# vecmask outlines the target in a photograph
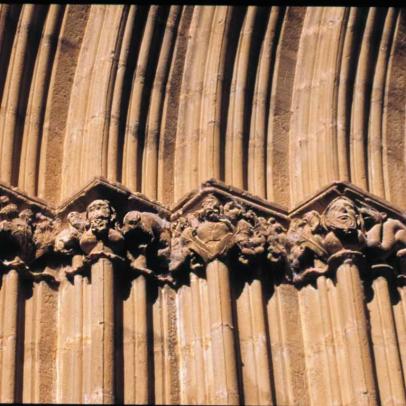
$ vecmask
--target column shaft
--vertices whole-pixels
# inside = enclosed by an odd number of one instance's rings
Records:
[[[337,268],[337,285],[341,301],[340,308],[342,319],[342,328],[346,333],[345,337],[347,347],[349,354],[349,363],[347,367],[351,372],[351,379],[355,404],[360,405],[373,405],[377,404],[377,390],[376,386],[374,368],[369,340],[368,325],[364,300],[364,293],[358,267],[354,264],[352,260],[348,259]]]
[[[234,336],[234,325],[232,315],[232,307],[229,274],[229,270],[227,266],[218,260],[214,260],[207,265],[207,276],[210,302],[209,305],[211,328],[211,334],[213,346],[213,358],[215,395],[214,402],[217,404],[225,404],[230,405],[239,404],[239,397],[236,362],[237,364]]]
[[[0,402],[9,403],[13,403],[17,400],[15,399],[16,383],[17,337],[18,315],[19,287],[19,273],[15,270],[11,270],[5,275],[3,275],[3,289],[5,289],[5,302],[4,304],[6,308],[3,315],[3,334],[1,372],[1,393]]]
[[[114,376],[115,372],[114,363],[114,267],[110,260],[101,257],[91,268],[92,290],[91,351],[92,387],[92,403],[114,403],[115,399],[114,392]]]

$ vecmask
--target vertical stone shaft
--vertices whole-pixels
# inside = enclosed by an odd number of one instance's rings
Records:
[[[351,372],[348,367],[350,356],[346,338],[347,333],[342,326],[343,325],[341,312],[342,300],[335,282],[329,278],[325,278],[325,283],[327,286],[327,295],[329,311],[333,328],[334,347],[335,353],[339,384],[338,388],[341,394],[341,404],[350,405],[355,403],[355,400],[352,387],[352,381]],[[318,284],[320,284],[321,276],[318,280]]]
[[[114,403],[115,399],[114,392],[114,290],[114,267],[110,260],[101,257],[91,268],[92,290],[91,345],[92,393],[92,403],[105,404]]]
[[[388,283],[385,277],[380,276],[374,280],[372,285],[374,293],[372,300],[368,305],[371,319],[371,331],[379,388],[380,399],[382,404],[390,404],[397,405],[406,404],[405,389],[402,374],[402,370],[394,320],[389,291]]]
[[[134,389],[134,398],[136,404],[148,404],[148,357],[147,332],[148,325],[147,322],[147,304],[146,281],[144,276],[140,274],[132,283],[132,288],[134,292],[134,325],[135,347],[134,356],[135,354],[135,366]]]
[[[73,336],[73,364],[74,368],[73,375],[73,386],[72,390],[73,394],[72,398],[74,403],[82,403],[83,383],[83,355],[82,351],[83,343],[83,291],[82,285],[83,283],[83,276],[78,274],[74,276],[74,285],[71,293],[74,295],[75,301],[73,305],[74,311]]]
[[[0,402],[9,403],[14,403],[16,400],[15,396],[16,388],[16,351],[18,316],[19,284],[19,276],[16,270],[12,270],[2,277],[5,290],[5,305],[7,310],[4,312],[3,319],[3,353],[1,365],[1,392]]]
[[[303,334],[298,316],[299,312],[299,306],[297,290],[294,286],[287,284],[274,285],[272,294],[267,303],[267,315],[274,376],[276,405],[289,405],[310,404],[308,384],[306,376],[305,356]]]
[[[340,307],[342,308],[336,310],[341,312],[342,329],[346,332],[346,344],[349,354],[349,362],[347,367],[351,372],[351,379],[355,405],[373,405],[377,404],[377,390],[375,380],[374,371],[368,334],[368,324],[364,300],[364,293],[358,267],[353,262],[351,259],[347,259],[338,267],[336,276],[338,289],[341,300]]]
[[[202,343],[203,339],[202,334],[203,334],[202,323],[202,311],[200,293],[200,284],[199,277],[192,272],[190,276],[192,295],[192,308],[193,312],[192,317],[193,350],[197,384],[196,385],[196,400],[198,404],[208,404],[206,393],[207,389],[206,380],[206,369],[203,354],[204,349]]]
[[[271,380],[269,368],[269,359],[267,347],[267,342],[265,318],[265,308],[263,303],[262,284],[260,280],[255,279],[249,283],[246,282],[240,295],[237,299],[237,308],[238,326],[240,342],[242,363],[242,374],[244,393],[244,400],[246,404],[268,405],[273,404],[272,397]]]
[[[406,286],[399,286],[397,287],[399,298],[393,307],[396,330],[399,352],[400,352],[401,364],[403,372],[404,387],[406,388]]]
[[[329,389],[329,397],[333,404],[343,404],[342,394],[340,392],[340,388],[337,384],[339,381],[339,375],[337,361],[337,339],[335,335],[332,311],[329,305],[330,304],[329,295],[329,286],[327,280],[323,275],[317,279],[318,297],[320,311],[322,318],[322,325],[324,338],[325,356],[326,362],[328,366],[327,370],[327,374]]]
[[[124,403],[129,404],[145,404],[149,403],[148,394],[149,385],[148,384],[149,369],[148,362],[148,350],[147,331],[148,327],[147,308],[147,289],[145,276],[139,274],[131,283],[131,290],[127,299],[124,303],[123,312],[123,340],[124,396]]]
[[[206,271],[208,283],[209,295],[209,305],[211,328],[211,335],[213,346],[214,392],[214,404],[225,404],[229,405],[240,404],[239,396],[236,363],[236,353],[234,337],[234,325],[232,317],[232,309],[229,274],[229,270],[227,266],[218,260],[214,260],[208,263]]]
[[[196,354],[193,353],[192,319],[197,317],[197,315],[193,313],[191,289],[187,286],[182,286],[177,293],[178,294],[177,305],[180,310],[178,314],[178,325],[179,353],[179,376],[181,388],[181,399],[180,397],[181,404],[196,404],[196,375],[195,360]]]
[[[154,361],[154,371],[155,379],[154,383],[155,395],[155,404],[180,404],[181,402],[179,397],[180,393],[179,387],[177,354],[179,354],[179,349],[176,336],[175,290],[166,285],[159,289],[158,296],[153,306]]]
[[[311,404],[327,404],[331,401],[334,404],[343,404],[340,394],[340,388],[337,384],[338,378],[338,372],[336,362],[335,346],[332,322],[329,312],[326,280],[324,276],[320,276],[317,280],[317,289],[310,284],[301,288],[298,293],[300,306],[301,319],[305,352],[306,367],[306,371],[309,384],[309,392]]]

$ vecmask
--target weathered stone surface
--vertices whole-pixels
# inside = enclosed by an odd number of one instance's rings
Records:
[[[0,402],[175,404],[260,404],[301,405],[406,404],[406,257],[405,118],[406,19],[402,8],[240,6],[3,4],[0,13]]]

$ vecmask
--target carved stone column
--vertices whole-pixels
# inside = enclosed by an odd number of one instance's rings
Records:
[[[151,345],[148,341],[148,328],[151,321],[148,317],[148,294],[147,283],[156,284],[163,275],[152,269],[159,267],[165,270],[167,266],[170,240],[169,235],[169,223],[154,213],[133,210],[127,213],[123,219],[122,232],[125,238],[126,254],[129,265],[128,273],[131,284],[129,295],[124,304],[124,321],[127,327],[123,333],[126,353],[131,354],[131,360],[124,359],[124,370],[125,380],[128,384],[124,394],[124,400],[129,403],[144,404],[151,402],[151,383],[148,379],[151,375],[151,367],[148,352]]]
[[[343,254],[339,261],[336,271],[337,288],[341,298],[346,298],[346,300],[341,300],[339,310],[341,318],[340,326],[342,330],[346,332],[345,337],[345,341],[348,354],[348,358],[346,363],[341,365],[341,372],[345,369],[349,370],[350,374],[353,392],[352,397],[353,401],[357,404],[378,404],[378,395],[376,386],[374,365],[372,359],[372,353],[370,345],[369,322],[367,318],[366,309],[364,299],[365,295],[362,282],[360,275],[360,264],[356,256],[352,258],[351,254]]]
[[[32,259],[34,251],[33,232],[31,224],[32,218],[32,212],[28,210],[18,212],[17,205],[10,202],[9,196],[0,196],[0,242],[1,246],[0,263],[0,335],[1,339],[0,346],[1,353],[0,360],[0,402],[11,403],[18,401],[16,392],[17,364],[17,348],[18,320],[20,296],[20,274],[28,271],[24,259],[28,260]]]
[[[309,212],[302,218],[293,220],[288,234],[290,243],[290,257],[293,268],[293,280],[300,285],[299,296],[302,302],[301,309],[311,400],[316,403],[320,402],[324,403],[332,399],[339,403],[350,404],[376,404],[378,400],[374,366],[372,359],[372,349],[369,344],[369,324],[366,312],[360,266],[365,270],[365,263],[362,252],[366,244],[366,239],[363,218],[352,200],[345,197],[338,197],[329,204],[321,215],[314,211]],[[324,378],[325,384],[313,385],[316,381]],[[336,381],[341,382],[340,391],[336,388]],[[326,278],[332,278],[335,283],[331,284]],[[316,284],[310,284],[316,278]],[[308,312],[317,312],[312,315]]]
[[[18,309],[20,284],[18,271],[12,269],[2,276],[1,289],[4,293],[4,302],[7,306],[7,311],[3,311],[3,315],[1,324],[2,332],[2,345],[1,372],[1,402],[8,403],[14,403],[16,400],[16,365],[17,349],[16,345],[17,341]],[[3,310],[1,306],[0,310]]]
[[[397,329],[395,320],[397,305],[394,306],[395,313],[392,309],[392,303],[399,302],[400,297],[396,291],[396,287],[402,279],[402,266],[404,259],[406,244],[406,226],[402,220],[390,217],[385,212],[379,212],[369,226],[367,234],[367,253],[370,264],[369,276],[368,281],[371,285],[371,297],[368,303],[371,325],[371,335],[374,351],[378,382],[381,402],[406,403],[405,376],[402,380],[402,368],[401,355],[402,351],[401,338],[401,332]]]
[[[209,304],[211,331],[211,336],[213,348],[213,362],[215,389],[215,402],[219,404],[239,404],[238,383],[237,379],[236,358],[234,331],[235,328],[232,316],[229,267],[221,261],[216,259],[207,263],[206,271],[209,293]]]
[[[382,403],[389,402],[396,404],[406,404],[405,389],[405,385],[402,378],[402,368],[400,354],[398,346],[398,339],[396,335],[396,327],[392,308],[391,291],[395,290],[394,286],[391,289],[388,280],[393,282],[394,268],[386,264],[376,264],[371,266],[372,278],[372,297],[368,304],[368,308],[370,313],[371,333],[372,342],[374,349],[378,383],[379,383],[380,395]]]
[[[187,223],[179,226],[181,230],[172,245],[179,250],[174,255],[183,256],[184,261],[188,256],[190,266],[194,269],[204,268],[207,280],[207,284],[209,304],[209,313],[210,335],[212,351],[213,377],[213,404],[236,404],[240,403],[237,373],[234,323],[232,305],[233,301],[230,285],[230,269],[228,261],[224,259],[225,255],[234,243],[234,226],[232,222],[224,213],[220,201],[213,195],[207,195],[201,203],[201,208],[179,221]],[[177,237],[181,242],[176,241]]]
[[[236,309],[238,324],[238,334],[241,358],[242,382],[245,404],[272,405],[274,395],[271,388],[270,356],[267,341],[266,315],[263,282],[269,284],[273,278],[266,274],[277,273],[277,269],[284,261],[285,257],[284,238],[286,230],[271,216],[267,222],[264,217],[259,217],[251,210],[241,210],[240,218],[237,224],[237,229],[235,233],[235,239],[237,243],[237,260],[233,266],[240,269],[234,269],[233,290],[239,289],[236,299]],[[229,213],[229,202],[225,206],[225,211]]]
[[[69,273],[74,275],[74,282],[79,283],[81,279],[79,275],[90,267],[90,293],[91,299],[90,322],[90,331],[91,341],[89,370],[91,374],[90,391],[91,403],[115,403],[115,397],[115,282],[116,264],[124,260],[121,255],[124,248],[123,236],[117,228],[115,210],[107,200],[95,200],[87,206],[85,221],[79,213],[73,212],[68,215],[70,225],[57,236],[55,244],[56,249],[72,255],[72,266]],[[78,243],[84,255],[80,255],[77,247]],[[76,364],[80,374],[80,365]],[[83,332],[77,332],[80,336]]]

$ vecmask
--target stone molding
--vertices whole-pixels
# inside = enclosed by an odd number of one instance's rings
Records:
[[[123,265],[130,278],[142,274],[158,283],[179,284],[189,272],[202,272],[206,264],[215,259],[229,263],[233,268],[250,270],[249,275],[258,275],[259,270],[269,269],[282,273],[285,282],[299,285],[310,282],[321,275],[334,277],[336,267],[348,259],[358,262],[368,279],[384,272],[401,283],[405,282],[406,234],[406,219],[402,213],[388,203],[346,182],[334,182],[289,211],[285,208],[218,181],[208,180],[169,209],[139,193],[133,193],[121,185],[98,177],[77,194],[57,207],[52,207],[42,200],[30,197],[13,187],[0,184],[0,271],[17,270],[23,277],[36,281],[42,280],[57,283],[78,273],[85,274],[99,258],[106,258]]]

